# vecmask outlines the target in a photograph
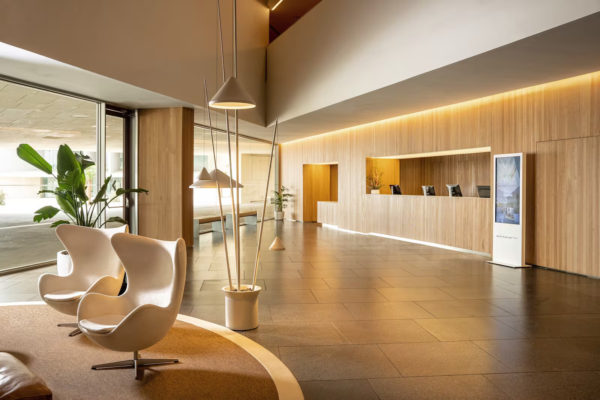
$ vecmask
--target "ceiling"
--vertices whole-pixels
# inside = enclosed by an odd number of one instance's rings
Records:
[[[600,70],[600,12],[588,16],[512,43],[398,82],[280,122],[277,141],[283,142],[392,117],[420,111]],[[3,74],[50,87],[54,87],[120,105],[136,108],[187,106],[196,108],[196,122],[208,123],[202,103],[193,104],[144,89],[11,46],[0,43],[0,70]],[[93,122],[84,118],[72,118],[74,114],[89,115],[89,111],[77,110],[86,106],[73,104],[71,110],[51,113],[53,109],[58,110],[67,100],[50,99],[45,93],[20,93],[4,84],[0,99],[0,143],[20,143],[25,140],[15,132],[26,132],[27,138],[51,145],[62,135],[72,135],[73,140],[83,143],[91,137]],[[305,12],[319,2],[312,0],[301,1],[286,0],[275,10],[286,16],[288,25],[300,13]],[[270,140],[273,134],[273,126],[266,127],[246,121],[243,111],[240,115],[240,133]],[[213,124],[221,129],[225,127],[223,114],[213,113]],[[18,104],[8,105],[8,99],[19,100]],[[50,134],[43,129],[50,129],[54,134]]]
[[[554,81],[600,70],[600,12],[478,55],[332,105],[285,121],[280,123],[280,141],[285,142],[384,119],[416,112]],[[249,129],[247,133],[263,136],[268,133],[263,128]]]
[[[55,149],[61,144],[67,143],[75,150],[96,151],[96,102],[86,101],[0,80],[0,148],[15,148],[22,143],[28,143],[38,150]],[[123,143],[123,130],[122,119],[108,116],[106,123],[106,140],[107,150],[122,151]]]
[[[271,42],[284,32],[322,0],[281,0],[281,3],[274,9],[276,10],[271,9],[269,19],[269,42]],[[275,5],[280,0],[272,0]]]

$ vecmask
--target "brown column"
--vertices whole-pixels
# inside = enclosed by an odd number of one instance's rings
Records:
[[[139,110],[139,126],[138,130],[139,142],[138,155],[139,187],[149,190],[148,195],[140,195],[138,207],[139,213],[139,235],[165,240],[174,240],[182,236],[188,246],[193,246],[193,193],[189,186],[193,181],[193,110],[188,108],[165,108]]]

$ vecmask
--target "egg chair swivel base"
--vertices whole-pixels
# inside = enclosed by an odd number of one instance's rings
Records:
[[[70,332],[68,336],[71,337],[78,335],[82,333],[80,329],[79,328],[77,323],[60,323],[56,325],[59,327],[76,328]]]
[[[127,360],[96,365],[92,366],[92,370],[128,369],[135,369],[135,378],[138,380],[142,380],[144,373],[144,367],[158,366],[178,363],[179,359],[147,359],[139,358],[139,351],[133,351],[133,359]]]

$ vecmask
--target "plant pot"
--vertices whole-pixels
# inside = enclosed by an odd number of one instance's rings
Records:
[[[65,276],[69,275],[72,271],[72,261],[70,256],[66,250],[61,251],[57,252],[57,272],[59,276]]]
[[[276,211],[274,212],[275,220],[278,221],[282,221],[284,218],[284,212],[282,211]]]
[[[380,194],[380,190],[378,189],[371,189],[370,193],[373,194]]]
[[[249,330],[254,329],[258,327],[258,296],[262,288],[256,285],[253,292],[250,285],[241,285],[241,291],[230,290],[229,285],[222,288],[225,295],[225,314],[226,326],[230,329],[238,331]]]

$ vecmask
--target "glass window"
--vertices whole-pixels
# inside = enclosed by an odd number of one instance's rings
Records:
[[[56,252],[63,248],[50,225],[52,221],[33,223],[33,217],[36,210],[47,205],[57,206],[54,196],[50,194],[37,195],[40,190],[53,189],[56,185],[55,179],[46,175],[17,157],[16,150],[19,144],[25,143],[30,145],[55,168],[58,147],[62,144],[68,144],[74,152],[82,152],[95,161],[97,157],[96,122],[98,103],[75,98],[9,82],[0,81],[0,270],[50,261],[56,259]],[[90,196],[95,195],[97,188],[96,168],[92,167],[86,170],[87,191]],[[59,213],[53,220],[66,218]]]
[[[240,191],[240,208],[242,212],[256,210],[260,221],[261,217],[269,164],[271,145],[264,142],[240,137],[240,183],[244,186]],[[210,173],[214,168],[214,163],[211,144],[210,130],[196,126],[194,134],[194,178],[196,179],[204,166]],[[200,218],[219,215],[217,191],[213,189],[194,189],[194,218]],[[217,167],[226,174],[230,175],[226,133],[215,132],[215,137],[217,157]],[[222,199],[225,214],[231,212],[231,193],[228,186],[222,190]],[[269,199],[272,195],[272,191],[275,186],[275,170],[277,163],[274,159],[269,186]],[[231,138],[232,150],[232,168],[234,179],[236,174],[235,157],[235,139],[232,134]],[[273,219],[273,208],[267,200],[266,219]]]

